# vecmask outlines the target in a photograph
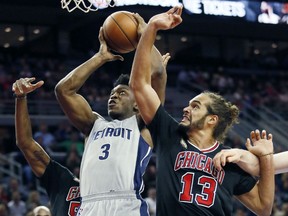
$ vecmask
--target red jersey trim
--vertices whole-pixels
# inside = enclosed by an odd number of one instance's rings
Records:
[[[199,148],[188,140],[187,141],[188,143],[192,145],[196,148],[203,153],[208,153],[212,152],[220,146],[218,145],[220,145],[218,141],[217,141],[210,147],[206,149],[201,149]]]

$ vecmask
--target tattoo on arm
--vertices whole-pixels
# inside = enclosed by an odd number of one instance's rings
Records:
[[[46,155],[44,151],[43,153],[43,150],[38,150],[33,152],[35,157],[34,159],[35,161],[39,161],[46,166],[48,165],[48,160],[45,160],[46,156],[47,158],[47,153]]]

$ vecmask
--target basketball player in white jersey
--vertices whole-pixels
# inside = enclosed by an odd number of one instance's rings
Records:
[[[108,114],[112,119],[112,121],[108,121],[92,110],[90,106],[83,96],[78,94],[78,90],[82,87],[87,79],[94,73],[97,75],[97,69],[107,62],[117,60],[123,60],[122,56],[111,53],[106,44],[103,38],[102,27],[99,33],[100,49],[94,56],[73,70],[56,85],[55,89],[55,93],[60,104],[63,110],[74,126],[80,130],[86,137],[85,147],[82,159],[80,173],[80,190],[82,201],[80,208],[77,214],[79,216],[138,216],[149,215],[147,204],[142,198],[140,194],[143,189],[143,182],[142,177],[151,155],[152,140],[148,131],[142,122],[138,114],[138,109],[133,94],[128,86],[129,76],[121,75],[112,90],[108,102]],[[162,56],[155,47],[151,53],[153,57],[152,72],[151,76],[154,81],[154,86],[162,102],[164,102],[166,82],[166,64],[170,57],[169,54]],[[141,32],[142,27],[140,25],[139,32]]]

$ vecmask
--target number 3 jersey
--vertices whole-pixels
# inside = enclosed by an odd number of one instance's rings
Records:
[[[240,195],[250,191],[256,185],[256,180],[251,176],[243,171],[235,164],[229,163],[225,166],[223,171],[220,172],[215,169],[212,162],[214,156],[225,147],[217,142],[208,149],[200,149],[196,146],[183,139],[181,135],[178,131],[178,123],[160,106],[154,118],[148,127],[152,136],[153,142],[156,147],[157,159],[157,216],[172,216],[179,215],[183,216],[190,215],[201,215],[222,216],[232,215],[233,205],[232,195]]]
[[[138,196],[143,189],[143,181],[142,177],[144,173],[152,153],[150,146],[146,143],[140,134],[137,122],[136,116],[120,121],[118,120],[108,121],[100,118],[96,120],[85,145],[84,151],[81,164],[80,176],[81,182],[80,181],[81,197],[87,197],[99,194],[107,194],[116,192],[134,191]]]

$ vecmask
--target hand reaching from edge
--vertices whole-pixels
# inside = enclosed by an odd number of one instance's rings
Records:
[[[162,55],[163,67],[166,69],[168,62],[169,61],[171,57],[170,53],[165,53],[167,54]]]
[[[41,80],[34,84],[31,82],[35,81],[36,78],[34,77],[30,78],[21,78],[15,81],[12,86],[12,90],[15,94],[19,96],[20,95],[25,95],[29,93],[34,91],[36,89],[40,87],[44,84],[44,81]]]
[[[254,130],[256,131],[251,131],[250,135],[250,139],[248,138],[247,137],[246,146],[247,148],[250,152],[259,157],[271,154],[273,154],[273,138],[271,133],[270,135],[269,133],[268,138],[265,130],[262,130],[262,131],[261,135],[259,130]],[[251,142],[252,139],[252,144]]]
[[[242,156],[242,150],[240,149],[224,149],[226,150],[222,150],[215,155],[213,159],[213,163],[216,169],[218,170],[222,170],[222,166],[223,168],[226,164],[227,163],[235,163],[239,162]]]

